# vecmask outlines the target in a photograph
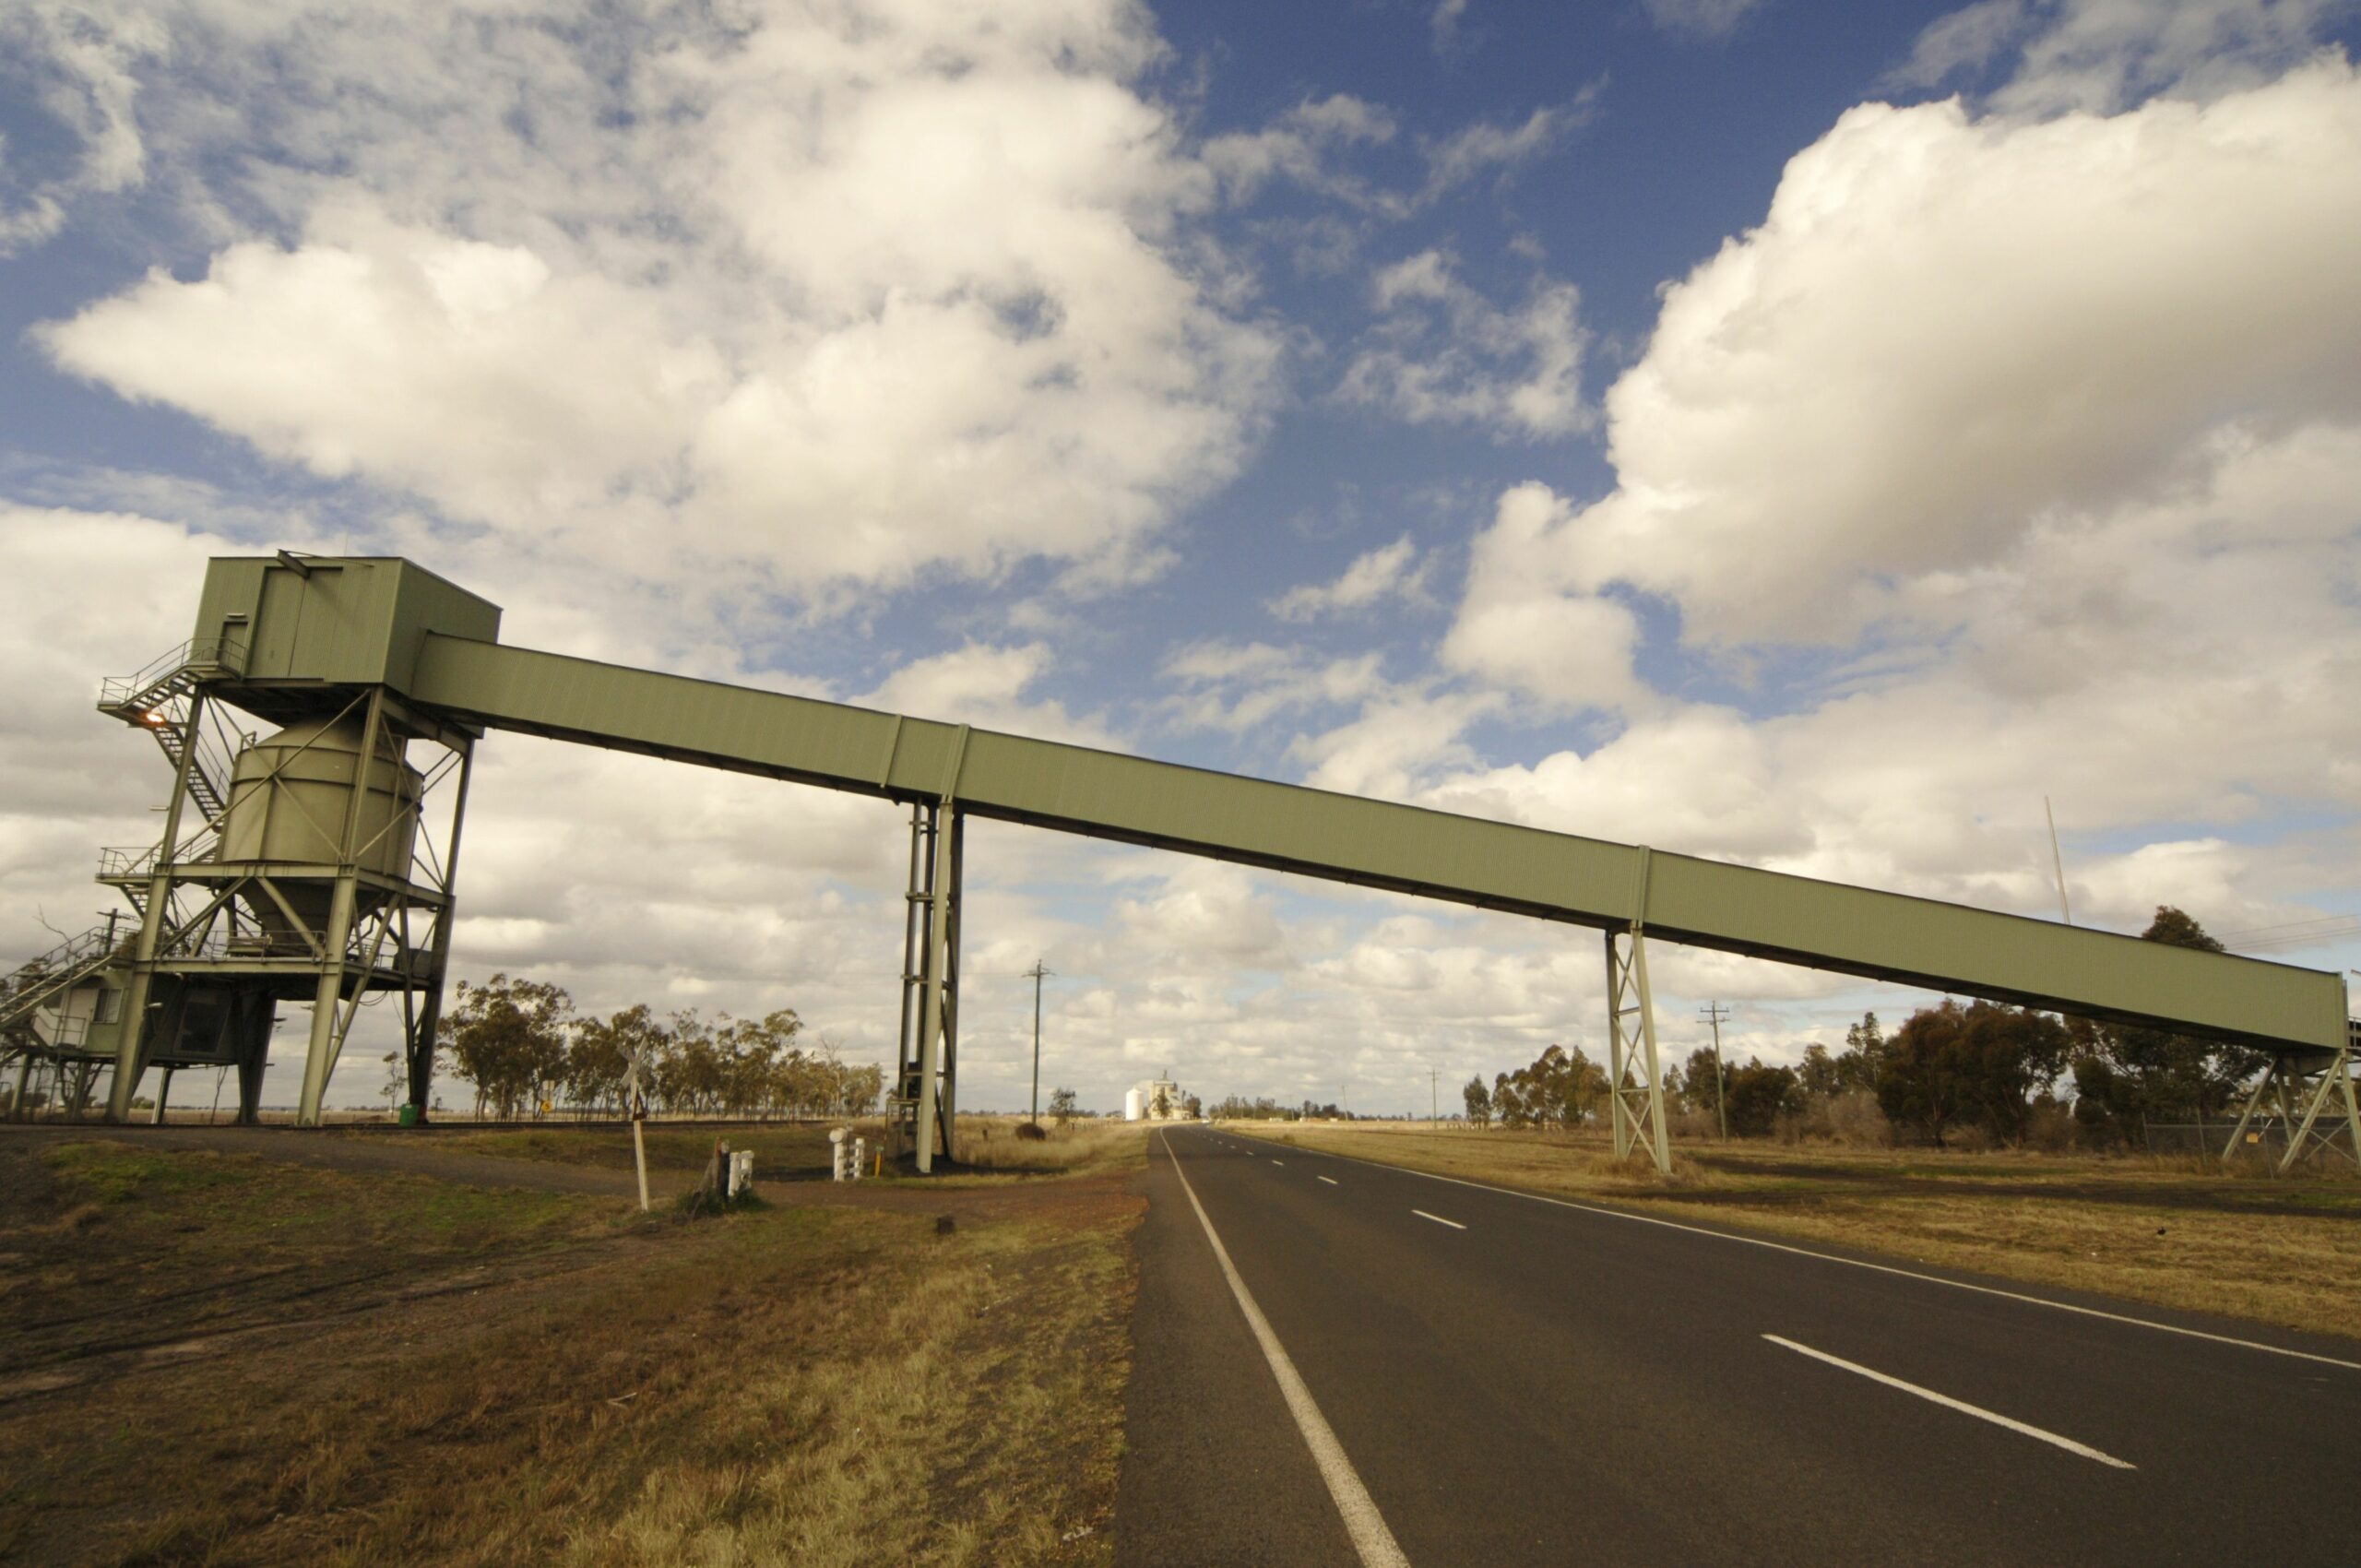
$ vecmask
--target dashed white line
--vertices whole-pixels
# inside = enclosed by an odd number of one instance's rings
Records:
[[[1766,1333],[1761,1337],[1781,1347],[1940,1405],[2114,1467],[2130,1470],[2138,1467],[2081,1443],[1777,1336]]]
[[[1334,1178],[1330,1178],[1323,1175],[1316,1178],[1320,1182],[1334,1185],[1339,1184]]]
[[[1284,1161],[1274,1158],[1270,1161],[1275,1166],[1284,1166]]]
[[[1406,1559],[1297,1371],[1239,1274],[1167,1140],[1166,1152],[1206,1235],[1224,1274],[1269,1363],[1335,1503],[1360,1560],[1369,1568],[1410,1568]]]
[[[1804,1247],[1675,1221],[1340,1154],[1331,1154],[1333,1158],[1387,1170],[1625,1221],[1658,1227],[2043,1307],[2074,1314],[2147,1328],[2165,1333],[2361,1372],[2361,1362],[2151,1320],[1872,1262],[1818,1252]]]
[[[1467,1229],[1465,1225],[1425,1211],[1413,1208],[1411,1213],[1439,1224],[1456,1229],[1464,1230]]]

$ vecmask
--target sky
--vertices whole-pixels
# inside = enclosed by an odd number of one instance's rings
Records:
[[[93,923],[97,849],[152,841],[169,775],[149,742],[92,711],[95,688],[187,636],[206,556],[281,549],[409,556],[504,607],[504,640],[2057,919],[2048,801],[2076,921],[2134,933],[2166,902],[2259,956],[2345,971],[2361,961],[2361,13],[2343,1],[1302,0],[1298,4],[872,0],[19,0],[0,11],[0,957]],[[1164,1068],[1190,1090],[1414,1112],[1560,1042],[1605,1056],[1604,967],[1596,933],[983,823],[968,845],[962,1104],[1025,1105],[1036,960],[1046,963],[1043,1079],[1101,1109]],[[748,1016],[788,1005],[853,1061],[891,1060],[907,831],[883,803],[497,733],[482,746],[469,822],[453,972],[552,980],[595,1014],[635,1004]],[[1684,1055],[1720,1001],[1726,1052],[1775,1063],[1933,1000],[1907,990],[1657,944],[1650,956],[1664,1046]],[[361,1104],[379,1092],[378,1017],[365,1019],[330,1098]],[[290,1007],[265,1099],[292,1100],[303,1025]]]

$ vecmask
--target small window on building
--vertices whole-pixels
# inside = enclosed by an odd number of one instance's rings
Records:
[[[123,1005],[123,992],[119,989],[103,989],[99,994],[96,1004],[95,1021],[100,1024],[113,1024],[120,1021]]]

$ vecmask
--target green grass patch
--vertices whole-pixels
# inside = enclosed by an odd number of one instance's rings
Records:
[[[169,1151],[148,1149],[111,1142],[57,1144],[42,1151],[41,1159],[81,1200],[110,1206],[170,1198],[237,1184],[241,1172],[227,1162],[204,1156],[194,1158]]]

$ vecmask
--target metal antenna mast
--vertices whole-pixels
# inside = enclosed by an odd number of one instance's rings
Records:
[[[1722,1140],[1726,1142],[1727,1134],[1726,1102],[1726,1077],[1719,1038],[1719,1024],[1731,1014],[1717,1000],[1710,1003],[1708,1008],[1700,1011],[1700,1016],[1708,1020],[1712,1026],[1716,1080],[1717,1118]]]
[[[2048,796],[2045,795],[2045,812],[2047,818],[2053,851],[2053,861],[2063,923],[2071,926],[2072,921],[2053,808]]]
[[[1052,973],[1046,969],[1044,962],[1038,958],[1034,968],[1026,972],[1036,982],[1031,1111],[1030,1119],[1038,1125],[1039,1062],[1040,1052],[1042,981]]]

